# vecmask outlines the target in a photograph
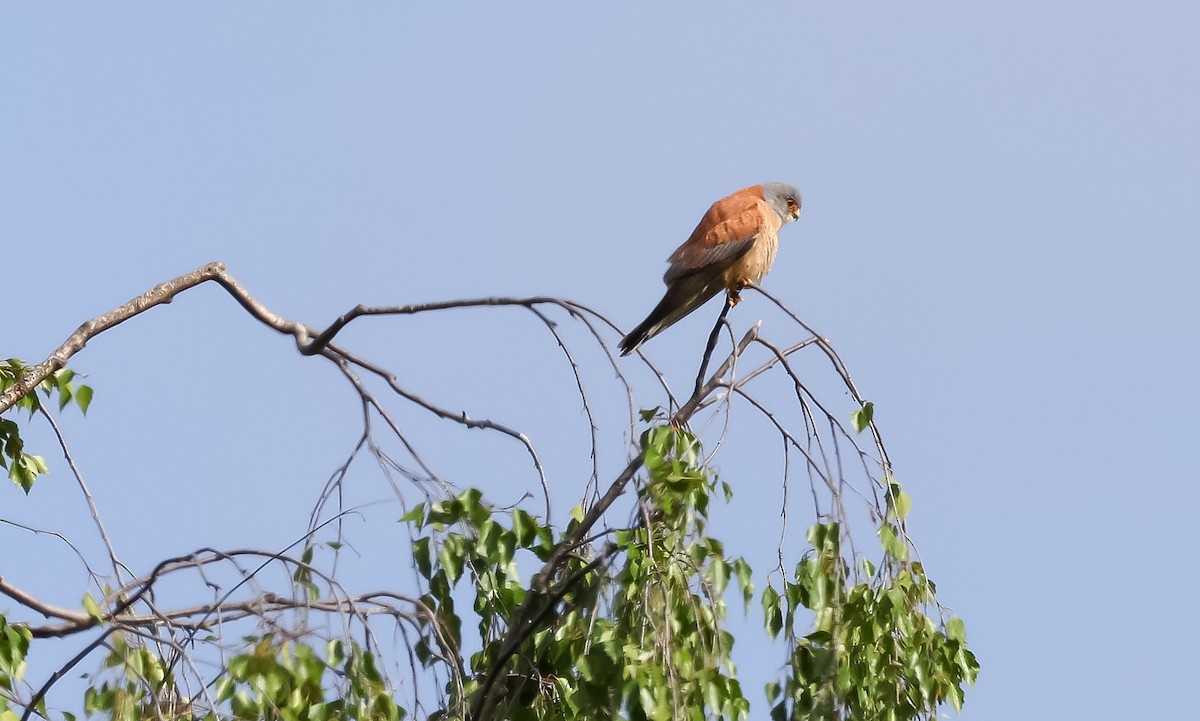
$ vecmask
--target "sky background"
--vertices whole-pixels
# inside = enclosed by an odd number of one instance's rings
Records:
[[[943,602],[963,617],[983,670],[962,719],[1173,717],[1194,706],[1195,581],[1189,549],[1199,501],[1193,410],[1200,399],[1196,230],[1200,171],[1200,8],[1186,3],[1061,2],[853,4],[667,2],[578,7],[571,4],[27,3],[0,5],[0,234],[5,330],[0,355],[40,361],[81,323],[162,282],[216,259],[276,313],[320,327],[357,303],[396,304],[493,295],[562,295],[589,305],[630,329],[660,297],[663,263],[712,201],[750,183],[784,179],[805,193],[802,218],[782,232],[782,248],[765,286],[833,341],[876,413],[899,477],[915,500],[909,526]],[[63,424],[123,558],[136,569],[204,545],[281,547],[303,534],[312,502],[359,434],[357,399],[328,363],[302,357],[214,286],[198,288],[99,337],[71,362],[98,391],[88,419],[65,412]],[[527,312],[481,309],[414,319],[367,319],[347,331],[343,343],[387,365],[426,398],[525,429],[541,448],[576,449],[588,440],[570,375],[548,333]],[[513,503],[530,474],[519,448],[499,440],[463,436],[393,400],[392,404],[446,475],[464,484],[491,483],[498,502]],[[737,441],[716,462],[739,495],[713,526],[734,545],[775,551],[780,475],[778,440],[767,454]],[[60,541],[0,527],[4,578],[62,604],[77,604],[86,576]],[[55,471],[29,496],[5,491],[0,518],[73,532],[94,548],[79,494],[44,431],[28,431]],[[645,347],[675,389],[686,388],[715,307],[709,307]],[[353,534],[364,559],[389,557],[399,540],[393,505],[365,511]],[[624,398],[596,349],[579,353],[601,411],[620,421]],[[588,477],[559,450],[548,453],[556,502],[568,508]],[[733,311],[736,330],[763,318],[765,334],[784,341],[796,331],[755,296]],[[748,639],[738,658],[752,702],[775,665]],[[600,478],[611,478],[623,451],[621,426],[608,426]],[[389,499],[385,483],[363,463],[361,501]],[[473,459],[499,453],[513,477],[491,478]],[[642,406],[660,403],[643,374]],[[752,434],[770,431],[734,406]]]

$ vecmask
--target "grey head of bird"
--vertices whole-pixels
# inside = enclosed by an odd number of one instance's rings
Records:
[[[764,200],[774,209],[785,223],[795,220],[799,215],[802,203],[800,192],[792,185],[781,182],[768,182],[761,185]]]

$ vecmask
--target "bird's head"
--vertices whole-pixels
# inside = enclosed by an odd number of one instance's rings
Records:
[[[798,219],[802,203],[800,193],[794,186],[780,182],[768,182],[761,185],[764,200],[774,209],[785,223]]]

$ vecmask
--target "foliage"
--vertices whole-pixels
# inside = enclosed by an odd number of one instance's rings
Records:
[[[562,577],[562,609],[546,608],[547,619],[516,650],[520,663],[505,681],[508,701],[501,716],[521,720],[616,718],[632,719],[747,719],[751,703],[743,693],[729,656],[735,639],[720,626],[726,611],[724,595],[731,578],[748,607],[753,596],[752,569],[742,558],[726,559],[723,542],[704,533],[713,487],[732,493],[699,464],[699,441],[688,432],[663,423],[646,430],[640,439],[649,480],[640,490],[642,522],[614,532],[601,557],[579,555]],[[814,524],[807,537],[812,547],[781,591],[769,585],[760,596],[769,635],[775,639],[786,631],[791,649],[785,677],[767,688],[774,719],[932,719],[943,703],[961,709],[963,685],[973,682],[979,665],[967,647],[963,622],[955,617],[938,624],[925,613],[935,603],[934,588],[919,562],[909,562],[896,528],[912,500],[896,485],[892,494],[905,510],[884,523],[884,571],[864,557],[859,565],[866,580],[855,582],[840,545],[842,529],[836,522]],[[481,650],[472,656],[468,680],[461,688],[447,687],[448,696],[457,701],[445,714],[455,718],[503,653],[503,624],[531,591],[518,580],[517,555],[522,551],[544,561],[558,541],[553,529],[517,509],[504,526],[475,489],[446,502],[414,508],[404,519],[427,532],[414,543],[414,559],[430,590],[423,599],[438,620],[426,627],[449,630],[448,639],[429,633],[417,647],[427,665],[446,662],[433,649],[442,644],[462,645],[461,617],[455,609],[454,588],[461,578],[471,579]],[[603,573],[608,556],[618,570]]]
[[[818,523],[810,528],[807,536],[814,550],[798,564],[792,577],[784,584],[783,593],[770,586],[762,597],[767,629],[774,638],[785,630],[791,638],[792,649],[785,678],[768,686],[773,719],[855,719],[866,721],[935,717],[937,707],[947,702],[961,710],[963,684],[974,682],[979,663],[967,648],[963,621],[954,617],[939,625],[925,613],[934,600],[935,585],[928,580],[920,563],[902,563],[894,574],[885,574],[864,558],[860,567],[869,581],[854,583],[840,546],[841,529],[837,523]],[[803,608],[813,612],[812,630],[804,633],[805,616],[797,612]],[[891,556],[887,566],[903,560]]]
[[[726,560],[721,541],[703,535],[712,483],[698,463],[699,442],[690,433],[664,424],[646,430],[641,440],[649,482],[640,489],[642,522],[611,533],[612,539],[598,552],[574,557],[559,580],[561,591],[542,611],[544,618],[515,650],[519,661],[504,680],[506,701],[501,716],[516,719],[593,719],[602,716],[637,720],[678,718],[685,708],[690,718],[745,719],[749,709],[729,657],[734,638],[720,627],[725,614],[724,592],[731,578],[736,579],[743,598],[752,597],[751,568],[741,559]],[[430,591],[422,598],[438,621],[417,648],[426,664],[445,663],[432,649],[447,644],[461,646],[461,617],[455,612],[453,589],[461,578],[470,577],[481,649],[471,657],[469,680],[460,688],[446,688],[453,703],[447,714],[455,717],[502,660],[505,623],[531,590],[520,582],[516,561],[519,551],[545,561],[559,540],[552,529],[518,509],[503,526],[475,489],[446,502],[413,509],[404,519],[429,533],[414,542],[414,560]],[[434,629],[445,629],[449,638],[437,638]]]
[[[271,634],[243,639],[247,650],[229,660],[226,672],[215,681],[214,695],[222,710],[201,712],[179,693],[170,666],[144,645],[131,644],[119,637],[111,645],[103,666],[120,672],[115,679],[101,679],[85,692],[84,709],[90,715],[98,715],[117,721],[138,721],[145,718],[260,719],[267,721],[332,721],[339,718],[367,721],[400,721],[406,714],[395,703],[375,663],[374,657],[356,644],[330,640],[321,656],[309,645],[280,640]]]
[[[48,465],[40,455],[26,454],[17,423],[9,419],[0,418],[0,468],[7,468],[10,479],[27,493],[31,490],[38,476],[49,473]],[[90,386],[75,383],[75,373],[69,369],[63,368],[52,374],[38,386],[47,399],[57,392],[59,411],[73,401],[85,414],[92,400],[93,390]],[[0,392],[7,390],[15,384],[25,369],[24,362],[11,358],[0,363]],[[19,400],[15,407],[25,410],[31,416],[42,409],[41,402],[36,393],[29,393]]]
[[[23,676],[26,664],[25,660],[29,650],[30,633],[27,628],[8,624],[4,616],[0,614],[0,721],[11,721],[16,718],[9,706],[9,695],[15,690],[15,683]]]

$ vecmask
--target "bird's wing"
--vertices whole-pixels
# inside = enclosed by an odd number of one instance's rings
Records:
[[[678,279],[693,274],[721,274],[751,249],[771,210],[762,199],[748,194],[738,193],[715,203],[704,216],[690,237],[668,259],[670,266],[664,275],[664,282],[669,284]]]

